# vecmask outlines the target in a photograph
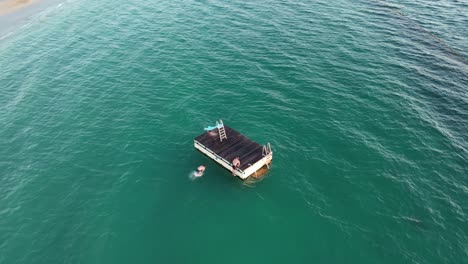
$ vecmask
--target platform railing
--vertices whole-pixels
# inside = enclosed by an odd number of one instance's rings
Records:
[[[271,147],[270,143],[267,143],[267,144],[263,146],[262,151],[262,156],[266,156],[272,153]]]

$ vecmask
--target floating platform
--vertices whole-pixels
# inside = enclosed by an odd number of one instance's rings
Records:
[[[255,173],[264,166],[268,166],[272,159],[272,153],[270,144],[265,145],[261,145],[255,142],[233,129],[224,125],[221,120],[217,122],[215,127],[211,127],[208,131],[198,136],[194,140],[194,147],[224,167],[232,172],[233,170],[233,166],[232,161],[238,156],[240,160],[240,165],[234,172],[234,174],[242,179],[245,179]]]

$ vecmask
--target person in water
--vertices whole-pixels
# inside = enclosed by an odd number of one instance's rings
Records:
[[[236,168],[237,170],[240,166],[240,158],[237,156],[232,162],[232,174],[235,175]]]
[[[195,176],[197,177],[201,177],[203,174],[206,168],[206,166],[205,165],[201,165],[197,168],[197,172],[195,172]]]

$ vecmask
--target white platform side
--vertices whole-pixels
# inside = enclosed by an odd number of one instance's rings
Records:
[[[245,179],[247,178],[265,165],[271,162],[272,158],[272,152],[269,154],[250,166],[246,169],[243,171],[239,169],[236,170],[235,175],[241,178],[241,179]],[[230,171],[232,171],[232,167],[231,162],[226,160],[207,148],[197,141],[195,139],[194,143],[194,147],[215,161]]]

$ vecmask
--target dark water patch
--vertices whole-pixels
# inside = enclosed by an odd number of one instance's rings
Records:
[[[439,37],[434,33],[424,28],[417,20],[413,19],[407,14],[402,10],[405,8],[400,5],[396,5],[390,4],[387,1],[380,1],[373,2],[377,8],[384,11],[388,11],[393,13],[405,23],[406,29],[410,30],[412,34],[417,34],[413,36],[419,36],[418,41],[423,43],[429,47],[435,48],[438,50],[442,50],[454,56],[455,58],[466,66],[468,61],[465,55],[459,51],[455,49],[445,41]],[[427,41],[430,39],[432,41]]]

